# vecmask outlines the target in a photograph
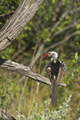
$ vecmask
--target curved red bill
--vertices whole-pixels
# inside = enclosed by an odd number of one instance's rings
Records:
[[[44,58],[48,56],[48,52],[47,55],[46,53],[42,59],[42,60],[46,59]]]

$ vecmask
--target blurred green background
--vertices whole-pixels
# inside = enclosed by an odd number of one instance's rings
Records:
[[[18,119],[25,120],[29,119],[30,120],[80,120],[80,66],[80,4],[79,0],[73,1],[75,0],[69,1],[71,0],[44,0],[43,4],[40,7],[40,8],[31,20],[25,27],[21,33],[12,44],[12,45],[2,52],[0,54],[1,57],[12,60],[31,67],[32,70],[46,77],[48,77],[45,71],[45,67],[47,63],[51,60],[47,59],[46,58],[43,62],[42,59],[43,55],[52,50],[56,51],[59,55],[59,59],[64,61],[67,65],[67,70],[62,82],[67,84],[67,86],[65,87],[58,87],[58,106],[56,107],[52,107],[49,101],[48,102],[50,91],[50,86],[39,83],[32,80],[17,73],[9,72],[11,71],[0,70],[0,108],[4,109],[13,115]],[[0,0],[0,28],[2,28],[7,21],[17,8],[21,2],[21,0]],[[47,101],[46,103],[43,101]],[[37,105],[37,110],[36,108]]]

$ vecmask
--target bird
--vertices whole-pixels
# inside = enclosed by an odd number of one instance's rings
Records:
[[[58,53],[54,51],[49,51],[47,54],[46,53],[42,59],[43,61],[47,56],[50,57],[51,57],[50,62],[49,62],[47,66],[46,64],[46,71],[49,77],[51,84],[51,91],[50,96],[52,105],[55,105],[56,107],[57,103],[57,88],[60,84],[64,75],[66,71],[66,66],[65,62],[58,59]]]

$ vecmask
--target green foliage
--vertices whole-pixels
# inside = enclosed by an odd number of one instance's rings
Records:
[[[41,33],[37,33],[36,38],[38,41],[39,39],[39,38],[45,41],[50,41],[49,37],[50,35],[49,30],[45,28],[41,31],[39,32]]]
[[[74,3],[74,1],[71,5],[71,11],[64,17],[60,23],[61,18],[65,11],[66,12],[69,7],[70,3],[70,0],[62,0],[62,5],[60,0],[45,0],[38,11],[37,11],[35,15],[25,27],[23,31],[21,33],[12,44],[12,45],[7,48],[6,50],[1,53],[0,52],[0,56],[6,59],[10,59],[17,62],[21,63],[25,65],[30,65],[32,61],[33,62],[36,57],[36,53],[41,54],[39,58],[37,60],[32,68],[31,67],[32,70],[41,74],[44,76],[48,77],[45,71],[45,65],[49,63],[50,59],[46,59],[46,60],[42,62],[41,60],[45,50],[46,50],[47,53],[49,50],[54,50],[58,52],[59,54],[59,59],[64,61],[67,65],[67,70],[62,82],[66,83],[68,87],[58,87],[58,106],[52,108],[51,105],[50,100],[47,100],[44,105],[44,101],[49,98],[50,91],[50,87],[36,82],[29,79],[28,80],[25,88],[25,83],[26,79],[23,79],[23,76],[18,74],[0,70],[0,108],[4,108],[12,114],[18,117],[16,119],[27,120],[25,119],[32,120],[79,120],[80,114],[80,61],[80,35],[78,34],[69,38],[69,41],[65,41],[67,37],[76,32],[80,32],[80,23],[76,24],[75,26],[71,27],[68,29],[64,30],[66,26],[72,25],[80,19],[80,16],[79,11],[72,14],[70,13],[75,9],[79,9],[80,5],[75,5],[78,8],[74,8]],[[15,0],[1,0],[0,3],[0,29],[6,22],[11,16],[12,15],[5,16],[6,14],[16,10],[21,1],[22,0],[13,1]],[[44,47],[42,51],[38,53],[38,51],[42,44],[44,44]],[[54,31],[54,32],[51,31],[54,26],[58,24],[59,21],[60,22],[59,24]],[[67,97],[68,99],[65,103],[64,104],[64,99],[66,99]],[[68,97],[71,94],[72,96],[72,101],[70,96],[69,98]],[[57,47],[52,47],[52,45],[56,46]],[[56,35],[59,31],[60,33]],[[15,112],[18,111],[18,113]]]
[[[0,79],[0,108],[2,108],[6,110],[6,106],[7,104],[7,109],[10,108],[13,98],[12,92],[14,87],[14,83],[11,82],[6,80],[5,78],[4,80],[1,74]]]
[[[21,1],[21,0],[16,1],[12,0],[1,0],[0,3],[0,5],[4,5],[2,6],[6,5],[6,7],[8,7],[10,9],[15,9],[15,7],[17,7]]]
[[[50,99],[47,100],[43,103],[45,104],[44,108],[41,112],[41,113],[36,112],[38,111],[38,104],[35,105],[32,111],[29,119],[27,119],[23,114],[22,116],[18,115],[17,120],[19,119],[20,120],[63,120],[68,119],[69,120],[71,115],[70,114],[71,109],[70,105],[71,99],[71,94],[68,99],[67,98],[66,102],[62,102],[64,103],[56,109],[58,110],[51,110],[51,103]]]
[[[80,29],[80,24],[77,24],[76,29],[80,30],[78,29]]]
[[[72,72],[71,71],[71,76],[72,78],[77,77],[78,73],[79,75],[80,65],[79,67],[80,59],[77,51],[73,57],[72,56],[72,61],[70,67],[69,68]]]
[[[62,106],[59,106],[58,110],[52,111],[54,110],[50,110],[50,102],[51,104],[50,100],[45,101],[45,107],[43,111],[42,109],[42,112],[37,114],[36,115],[38,107],[37,106],[35,107],[29,120],[63,120],[67,119],[65,118],[70,119],[68,118],[70,114],[69,113],[71,109],[69,105],[69,103],[71,100],[71,95],[68,99],[67,101],[66,99],[66,103],[65,101]]]

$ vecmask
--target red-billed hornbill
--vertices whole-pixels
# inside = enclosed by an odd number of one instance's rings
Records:
[[[62,60],[61,62],[58,58],[58,53],[54,52],[56,51],[52,51],[50,52],[45,55],[44,56],[42,60],[44,60],[46,56],[47,56],[51,57],[51,61],[46,67],[46,71],[52,84],[51,85],[51,91],[50,96],[52,105],[55,105],[53,104],[57,105],[57,86],[59,86],[65,73],[66,69],[66,65]]]

